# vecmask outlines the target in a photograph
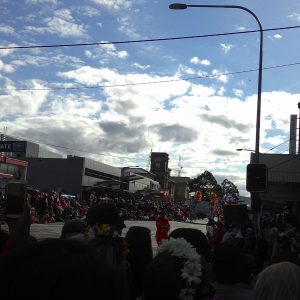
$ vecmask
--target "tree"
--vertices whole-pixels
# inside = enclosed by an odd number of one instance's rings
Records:
[[[190,191],[194,192],[197,191],[201,191],[203,199],[204,200],[209,200],[210,193],[213,192],[217,194],[218,195],[222,195],[222,188],[217,182],[213,174],[206,170],[205,172],[199,175],[195,178],[190,180],[189,185]]]
[[[231,197],[238,198],[239,196],[239,192],[236,185],[233,184],[230,180],[226,179],[225,178],[221,184],[223,196],[226,198]]]

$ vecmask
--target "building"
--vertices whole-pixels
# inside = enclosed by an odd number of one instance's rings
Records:
[[[174,187],[173,198],[175,202],[184,202],[188,200],[189,194],[189,182],[190,178],[189,177],[185,177],[171,176],[169,181],[174,183]]]
[[[166,190],[168,189],[169,176],[170,172],[168,165],[169,157],[167,153],[161,152],[151,152],[151,163],[150,172],[155,175],[155,180],[159,182],[161,189]]]
[[[300,202],[300,155],[282,154],[271,154],[268,153],[264,154],[259,154],[259,163],[266,164],[268,171],[267,192],[260,194],[261,198],[264,203],[269,202],[286,203],[284,202],[296,203]]]
[[[28,163],[25,161],[5,156],[0,156],[0,187],[1,189],[5,188],[6,183],[11,180],[23,182],[26,182],[27,169]]]
[[[1,140],[9,141],[14,142],[19,142],[20,151],[8,153],[6,154],[12,157],[19,159],[30,158],[28,157],[35,158],[60,158],[64,157],[61,154],[51,151],[47,148],[43,146],[33,142],[27,141],[23,141],[19,139],[15,138],[11,136],[7,136],[1,135]]]
[[[29,186],[42,190],[48,191],[55,190],[74,195],[81,194],[85,188],[94,186],[95,187],[102,187],[119,188],[121,183],[121,169],[90,159],[83,157],[67,155],[67,158],[24,158],[28,162],[27,177],[27,182]]]
[[[121,172],[122,176],[123,188],[127,190],[132,193],[133,192],[144,190],[153,191],[159,191],[160,189],[160,185],[158,181],[154,180],[155,176],[155,175],[148,171],[142,168],[138,167],[123,167]]]

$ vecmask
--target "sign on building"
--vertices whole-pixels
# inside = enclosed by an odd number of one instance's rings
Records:
[[[0,152],[25,152],[26,150],[26,142],[24,141],[0,141]]]

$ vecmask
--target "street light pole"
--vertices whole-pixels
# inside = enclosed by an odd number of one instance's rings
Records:
[[[190,7],[193,8],[211,8],[240,9],[245,11],[251,14],[255,19],[259,27],[260,35],[259,59],[258,77],[257,98],[257,104],[256,127],[256,131],[255,150],[253,163],[259,163],[260,131],[261,108],[261,104],[262,82],[262,71],[263,49],[263,30],[260,21],[254,12],[247,8],[242,6],[234,5],[213,5],[207,4],[199,5],[194,5],[178,3],[174,3],[169,5],[169,9],[179,10],[186,9]]]

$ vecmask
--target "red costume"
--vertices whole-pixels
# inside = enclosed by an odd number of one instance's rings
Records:
[[[158,245],[160,245],[163,239],[167,239],[168,237],[168,233],[170,229],[170,226],[169,221],[167,217],[163,215],[159,215],[156,220],[156,240]]]

